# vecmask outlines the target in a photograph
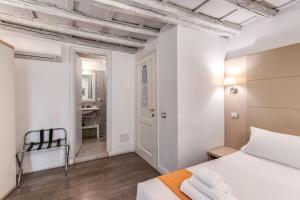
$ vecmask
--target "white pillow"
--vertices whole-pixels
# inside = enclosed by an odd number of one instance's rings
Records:
[[[263,158],[283,164],[292,167],[296,168],[300,170],[300,137],[284,134],[269,131],[257,128],[251,127],[251,135],[250,140],[241,150],[246,153],[255,156]]]

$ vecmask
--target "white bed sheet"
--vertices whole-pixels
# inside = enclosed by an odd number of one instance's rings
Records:
[[[238,152],[233,154],[195,166],[188,168],[192,172],[204,166],[209,168],[220,174],[224,177],[226,183],[232,188],[233,194],[238,200],[300,200],[300,170],[293,168],[274,162],[249,155],[242,152]],[[178,200],[179,198],[171,191],[157,178],[138,184],[137,200]]]

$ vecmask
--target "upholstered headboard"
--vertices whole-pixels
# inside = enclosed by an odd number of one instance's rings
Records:
[[[249,128],[253,126],[277,132],[285,133],[300,136],[300,44],[296,44],[246,56],[246,57],[225,61],[225,71],[233,67],[238,67],[232,65],[233,61],[238,62],[245,67],[244,73],[237,75],[245,81],[241,82],[239,87],[244,90],[234,96],[229,97],[225,94],[225,113],[226,141],[227,145],[238,148],[245,144],[249,137]],[[241,112],[240,119],[230,119],[230,112]],[[239,99],[240,105],[235,110],[231,110],[234,98]],[[244,126],[237,131],[236,127],[238,124]],[[243,138],[239,140],[235,137]]]

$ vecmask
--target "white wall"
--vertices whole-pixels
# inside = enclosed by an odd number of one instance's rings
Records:
[[[223,88],[225,44],[228,42],[219,37],[208,35],[208,34],[182,27],[174,27],[162,33],[158,39],[151,42],[144,51],[145,52],[155,48],[157,49],[158,87],[158,125],[159,135],[158,170],[163,173],[196,164],[207,160],[206,153],[208,149],[224,145],[224,96]],[[161,112],[167,112],[167,118],[163,120],[160,116]]]
[[[109,155],[116,155],[121,153],[132,152],[135,148],[134,144],[135,130],[135,78],[135,59],[134,55],[118,52],[112,52],[112,150]],[[128,141],[121,141],[122,134],[124,138],[130,137]]]
[[[16,178],[15,155],[16,151],[15,146],[15,107],[14,76],[13,57],[13,49],[10,48],[0,43],[0,58],[1,62],[0,67],[1,72],[0,75],[0,88],[1,92],[0,107],[0,138],[1,136],[0,143],[0,200],[11,191],[16,185]]]
[[[143,56],[156,49],[157,63],[157,107],[157,120],[158,142],[157,170],[163,173],[174,170],[178,168],[178,138],[177,103],[177,27],[173,27],[160,33],[160,37],[150,42],[148,42],[146,48],[137,53],[136,58]],[[161,112],[167,113],[167,118],[161,118]]]
[[[67,79],[68,75],[68,66],[65,62],[66,60],[64,56],[64,62],[60,63],[20,59],[15,59],[14,64],[16,68],[16,118],[17,150],[21,152],[23,143],[23,137],[26,132],[30,130],[36,130],[61,127],[66,128],[68,127],[68,88],[69,84]],[[32,152],[25,157],[24,164],[24,172],[36,171],[48,168],[51,168],[63,165],[64,157],[64,151],[53,149],[52,150],[39,152]]]
[[[178,165],[178,136],[177,103],[177,29],[178,28],[174,27],[161,34],[160,38],[158,40],[157,64],[158,66],[157,74],[158,78],[158,114],[159,136],[158,168],[162,171],[168,171],[177,169]],[[161,111],[167,113],[167,118],[161,118],[160,115]]]
[[[167,112],[167,119],[158,118],[159,130],[159,152],[158,169],[162,172],[172,171],[177,168],[181,168],[193,165],[207,160],[207,149],[224,145],[224,89],[223,85],[224,71],[224,60],[227,52],[227,57],[234,57],[273,48],[298,42],[300,41],[300,4],[299,2],[293,6],[294,11],[287,9],[283,11],[271,21],[263,20],[254,24],[244,27],[242,33],[231,39],[225,39],[202,32],[182,27],[175,27],[163,32],[159,38],[151,42],[144,51],[144,52],[152,48],[157,48],[158,78],[158,113]]]
[[[237,36],[231,39],[227,49],[227,58],[233,58],[251,54],[257,52],[271,49],[291,44],[300,42],[300,3],[299,1],[288,8],[283,10],[278,13],[280,14],[270,21],[266,20],[262,20],[261,22],[256,22],[243,28],[242,32]]]
[[[29,51],[39,53],[46,53],[56,55],[62,55],[62,62],[60,63],[20,59],[15,59],[14,63],[16,68],[16,132],[17,150],[21,150],[25,132],[29,130],[56,127],[63,127],[67,129],[72,138],[70,118],[70,98],[69,96],[71,88],[70,77],[72,64],[70,59],[71,49],[68,44],[46,40],[0,30],[0,37],[5,39],[16,47],[16,50]],[[112,130],[113,135],[110,155],[114,155],[125,152],[130,152],[134,150],[134,55],[116,52],[112,52]],[[63,150],[50,149],[50,151],[30,153],[25,157],[24,168],[25,173],[64,165]],[[129,134],[129,140],[124,142],[120,142],[120,134]]]
[[[207,160],[207,150],[224,145],[224,89],[223,85],[224,69],[225,47],[226,43],[225,39],[205,33],[178,26],[178,84],[178,116],[179,168],[183,168],[203,162]]]
[[[1,39],[11,44],[14,44],[15,48],[15,50],[22,51],[27,51],[35,53],[41,53],[55,55],[60,56],[61,54],[61,47],[62,43],[58,42],[51,41],[33,37],[26,35],[16,33],[8,31],[2,30],[0,30],[0,35]]]
[[[244,27],[242,33],[231,39],[225,39],[205,33],[182,27],[175,27],[162,33],[159,39],[152,42],[148,48],[156,47],[158,52],[158,98],[159,112],[167,112],[167,119],[159,119],[159,164],[158,168],[163,172],[185,167],[193,165],[207,160],[207,150],[224,144],[224,89],[223,85],[224,69],[224,60],[227,51],[227,57],[234,57],[295,43],[300,41],[300,1],[292,7],[297,10],[285,9],[271,21],[263,20],[252,25]],[[173,106],[177,104],[177,109]],[[176,48],[177,53],[173,52]]]

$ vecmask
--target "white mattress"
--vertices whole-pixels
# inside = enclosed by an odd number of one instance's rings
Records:
[[[300,170],[293,168],[274,162],[249,155],[242,152],[238,152],[227,156],[188,168],[192,172],[203,166],[207,167],[222,175],[224,178],[226,183],[232,188],[233,194],[238,200],[300,200]],[[138,184],[138,189],[137,200],[176,200],[180,199],[157,178]]]

